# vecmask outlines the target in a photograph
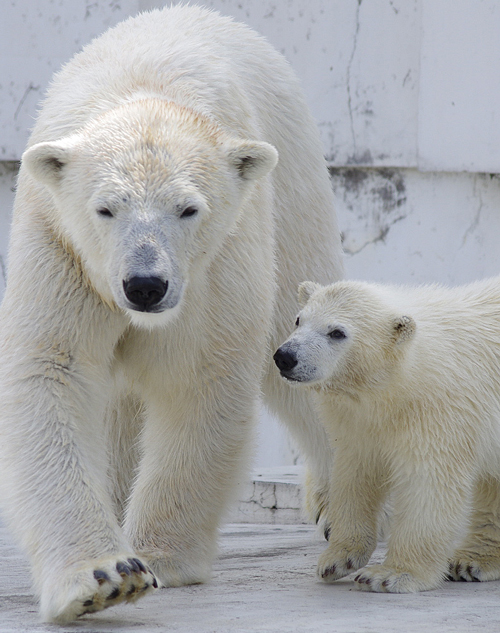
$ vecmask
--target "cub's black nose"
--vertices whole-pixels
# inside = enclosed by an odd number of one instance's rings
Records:
[[[287,372],[294,368],[298,363],[297,357],[293,352],[279,348],[276,352],[273,357],[274,361],[278,368],[282,372]]]
[[[123,287],[125,295],[131,304],[134,310],[146,312],[151,310],[154,306],[158,304],[165,295],[168,287],[168,281],[164,281],[157,277],[143,277],[137,276],[123,281]]]

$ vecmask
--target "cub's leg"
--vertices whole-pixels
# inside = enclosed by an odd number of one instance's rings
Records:
[[[372,455],[367,452],[357,452],[342,445],[336,450],[332,474],[327,517],[328,525],[326,534],[329,538],[328,547],[318,559],[317,576],[325,582],[333,582],[366,565],[376,546],[377,540],[377,517],[386,492],[386,486],[384,474]]]
[[[124,529],[136,551],[143,556],[165,586],[176,586],[207,581],[215,553],[218,527],[235,485],[240,479],[247,455],[252,446],[251,435],[258,413],[258,383],[243,371],[244,364],[223,367],[225,361],[221,359],[210,367],[203,367],[204,376],[202,381],[180,379],[178,383],[168,385],[168,392],[161,397],[145,398],[147,405],[147,416],[141,439],[142,458],[137,478],[126,514]],[[239,375],[238,381],[233,380],[235,375]]]
[[[453,545],[465,521],[465,511],[470,494],[470,484],[468,474],[472,466],[465,457],[457,461],[458,447],[451,447],[448,460],[443,445],[422,443],[412,451],[406,452],[400,447],[400,453],[392,475],[395,485],[391,497],[394,503],[394,512],[391,522],[391,530],[386,558],[383,564],[368,566],[354,579],[358,589],[377,592],[406,593],[437,588],[447,572],[447,562],[451,554]],[[404,445],[412,446],[409,439]],[[416,464],[416,455],[421,457]]]
[[[449,563],[449,578],[453,580],[474,581],[486,581],[500,579],[500,482],[493,478],[480,480],[474,488],[473,511],[468,534],[461,546],[453,555]]]

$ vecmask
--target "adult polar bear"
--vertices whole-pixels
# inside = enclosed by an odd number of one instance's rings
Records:
[[[56,75],[35,127],[21,167],[11,239],[8,286],[0,313],[2,474],[6,514],[30,556],[44,621],[62,622],[144,594],[155,582],[146,564],[165,586],[205,581],[214,555],[218,523],[246,459],[262,378],[268,404],[292,427],[310,461],[318,504],[329,474],[329,446],[305,396],[285,387],[267,361],[296,311],[295,287],[303,278],[325,283],[341,276],[341,251],[330,186],[317,133],[297,83],[285,60],[253,31],[218,15],[195,7],[179,6],[130,18],[90,44]]]

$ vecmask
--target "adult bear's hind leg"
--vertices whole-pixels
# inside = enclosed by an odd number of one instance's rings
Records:
[[[142,458],[138,476],[127,511],[124,529],[136,551],[145,558],[161,582],[166,586],[177,586],[205,582],[209,576],[212,562],[215,555],[218,525],[247,462],[249,450],[252,446],[251,436],[257,413],[258,384],[249,382],[244,378],[235,384],[232,368],[225,376],[210,378],[205,375],[204,384],[186,382],[156,402],[148,402],[148,413],[141,439]]]

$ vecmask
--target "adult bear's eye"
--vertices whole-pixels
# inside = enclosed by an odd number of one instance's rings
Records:
[[[186,218],[195,216],[198,212],[198,208],[191,206],[185,208],[184,211],[183,211],[180,216],[182,218]]]
[[[346,334],[345,333],[342,329],[336,328],[334,329],[328,333],[328,336],[332,339],[337,340],[341,340],[346,338]]]
[[[113,217],[113,215],[111,211],[107,208],[103,207],[104,208],[100,208],[97,210],[97,214],[104,217]]]

